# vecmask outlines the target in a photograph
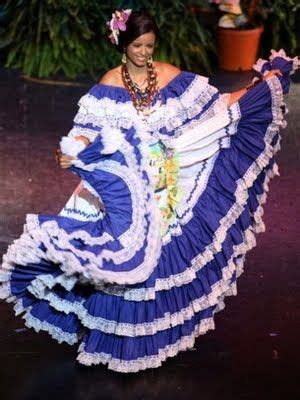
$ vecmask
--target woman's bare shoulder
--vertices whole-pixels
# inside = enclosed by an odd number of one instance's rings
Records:
[[[106,85],[108,85],[121,86],[122,84],[121,70],[120,66],[117,67],[112,69],[106,72],[101,78],[99,82],[100,83]]]
[[[165,86],[170,81],[178,75],[180,74],[181,70],[177,67],[171,64],[160,62],[155,62],[154,66],[157,72],[158,80],[161,87]]]
[[[174,76],[178,75],[181,71],[179,68],[171,64],[157,61],[156,63],[155,61],[155,67],[157,70],[159,72],[163,74],[170,75],[168,76],[174,75]]]

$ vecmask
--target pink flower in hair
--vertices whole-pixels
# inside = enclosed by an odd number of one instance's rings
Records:
[[[125,31],[126,29],[126,23],[132,11],[131,9],[127,9],[125,10],[118,11],[117,9],[112,15],[112,19],[107,23],[111,31],[111,33],[109,36],[110,39],[113,44],[118,44],[118,40],[119,32],[121,31]]]

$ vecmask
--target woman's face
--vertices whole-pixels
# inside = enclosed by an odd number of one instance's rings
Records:
[[[142,35],[133,41],[127,46],[126,53],[127,57],[135,66],[139,67],[143,67],[147,64],[147,59],[153,54],[155,43],[156,38],[154,32],[150,32]]]

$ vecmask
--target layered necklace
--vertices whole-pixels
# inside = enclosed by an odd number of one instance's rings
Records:
[[[136,83],[132,80],[128,70],[127,63],[122,63],[122,77],[123,83],[125,87],[128,91],[130,95],[134,105],[138,113],[142,113],[146,116],[150,114],[150,107],[152,104],[153,100],[156,95],[158,91],[158,86],[157,75],[151,60],[147,60],[147,77],[144,82],[147,80],[147,86],[143,89]]]

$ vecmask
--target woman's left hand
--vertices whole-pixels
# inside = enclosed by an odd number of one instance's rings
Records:
[[[262,79],[265,80],[273,77],[274,76],[282,76],[282,72],[280,70],[276,69],[275,69],[273,70],[272,70],[265,74]]]

